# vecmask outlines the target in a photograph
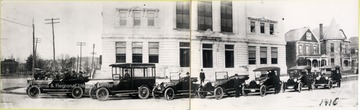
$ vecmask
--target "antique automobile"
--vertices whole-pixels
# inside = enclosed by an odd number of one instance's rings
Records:
[[[311,71],[311,67],[309,66],[295,66],[288,69],[288,71],[289,79],[285,82],[283,84],[283,92],[287,89],[294,89],[296,91],[301,92],[303,87],[305,87],[305,86],[309,89],[313,87],[308,87],[308,85],[306,85],[307,84],[306,81],[309,81],[310,86],[313,86],[313,79],[314,79],[312,74],[310,73],[307,74],[308,77],[304,77],[306,76],[305,73]]]
[[[248,95],[248,93],[254,93],[252,92],[260,93],[261,96],[265,96],[268,91],[274,91],[275,94],[277,92],[282,88],[280,87],[282,83],[279,78],[280,70],[280,68],[278,67],[261,67],[254,70],[254,78],[256,79],[251,80],[248,84],[246,80],[244,86],[242,86],[242,94],[244,95]]]
[[[196,91],[199,86],[199,84],[196,84],[193,82],[197,82],[197,78],[195,77],[191,77],[188,75],[184,77],[173,75],[178,73],[171,72],[170,75],[170,82],[161,82],[161,83],[156,85],[153,90],[152,93],[153,97],[159,96],[163,96],[166,100],[171,100],[177,95],[195,95]]]
[[[137,96],[141,99],[146,99],[149,97],[151,90],[155,83],[156,71],[155,64],[141,63],[127,63],[123,64],[111,64],[112,70],[112,80],[110,81],[100,81],[95,84],[90,90],[89,93],[92,98],[95,98],[101,101],[104,101],[108,99],[110,95],[122,94],[123,95]]]
[[[213,82],[209,82],[205,83],[198,88],[197,95],[201,98],[205,98],[208,94],[213,95],[214,95],[215,99],[221,99],[224,95],[224,93],[229,96],[232,94],[233,94],[236,92],[235,83],[236,77],[238,78],[239,82],[239,87],[241,87],[242,83],[244,83],[245,80],[249,79],[248,75],[236,75],[238,74],[229,77],[228,74],[228,72],[224,71],[220,72],[215,72],[215,81]]]
[[[29,80],[28,81],[28,86],[26,90],[27,95],[32,98],[38,98],[38,97],[41,93],[52,94],[65,94],[69,96],[77,99],[82,97],[84,92],[85,84],[88,80],[89,81],[88,77],[82,76],[82,75],[78,73],[74,73],[66,72],[61,75],[61,77],[59,73],[55,75],[53,74],[44,74],[40,72],[42,71],[37,71],[37,73],[35,74],[33,79]]]
[[[336,65],[328,65],[326,66],[320,67],[321,71],[321,73],[317,75],[315,82],[315,86],[316,90],[319,86],[330,89],[335,85],[338,87],[342,86],[341,85],[341,81],[342,75],[341,76],[340,66]]]

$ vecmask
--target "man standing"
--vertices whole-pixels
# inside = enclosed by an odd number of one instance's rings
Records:
[[[234,89],[235,87],[235,91],[236,97],[239,97],[240,95],[240,90],[241,92],[240,88],[240,84],[241,82],[238,76],[238,74],[235,74],[234,87],[235,85]]]
[[[204,82],[205,78],[205,72],[204,74],[203,69],[201,69],[200,76],[200,84],[202,84]]]

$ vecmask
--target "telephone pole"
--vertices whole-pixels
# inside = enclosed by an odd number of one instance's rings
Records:
[[[53,18],[49,19],[45,19],[45,21],[52,21],[48,23],[44,23],[47,24],[51,24],[52,26],[53,41],[53,60],[55,64],[55,42],[54,29],[54,24],[59,23],[61,22],[54,22],[54,20],[60,20],[60,18]]]
[[[79,68],[79,71],[81,71],[81,66],[82,52],[82,46],[86,46],[86,43],[84,42],[77,42],[77,46],[80,46],[80,56],[79,61],[80,59],[79,66],[80,64]]]
[[[95,44],[93,44],[93,52],[91,53],[92,55],[92,66],[94,70],[95,68],[94,59],[94,55],[97,53],[94,52]]]
[[[36,56],[35,47],[35,31],[34,18],[32,21],[33,35],[33,51],[32,66],[32,78],[34,78],[35,71],[34,67],[35,65],[35,63],[36,59],[35,61]]]

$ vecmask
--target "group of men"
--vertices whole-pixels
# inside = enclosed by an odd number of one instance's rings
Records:
[[[34,75],[34,79],[37,80],[46,80],[50,79],[59,80],[66,80],[71,79],[82,78],[84,73],[81,71],[78,72],[78,73],[74,71],[65,70],[59,71],[47,71],[41,70],[43,71],[37,71]]]

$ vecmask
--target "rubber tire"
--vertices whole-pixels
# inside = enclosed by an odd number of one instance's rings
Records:
[[[170,86],[169,88],[166,88],[164,94],[165,99],[168,100],[172,100],[174,98],[175,94],[174,89],[173,90]]]
[[[283,84],[282,82],[282,87],[281,87],[283,94],[287,88],[287,85],[285,81]]]
[[[78,99],[82,97],[83,96],[83,92],[84,92],[82,88],[78,86],[76,86],[72,88],[71,91],[71,95],[73,98]],[[79,92],[78,94],[76,93]]]
[[[221,99],[223,97],[224,93],[224,91],[222,87],[216,87],[214,91],[214,95],[217,100]]]
[[[41,93],[41,91],[39,87],[37,86],[30,86],[26,89],[28,90],[26,91],[28,96],[31,98],[35,99],[38,98]],[[29,92],[33,90],[37,90],[34,92]]]
[[[328,85],[328,89],[331,89],[332,87],[332,81],[329,81],[327,87]]]
[[[96,88],[95,87],[91,87],[89,91],[89,94],[90,98],[94,99],[98,98],[96,96]]]
[[[266,86],[264,85],[263,84],[260,88],[260,93],[261,97],[265,96],[266,94]]]
[[[149,97],[150,93],[150,89],[146,86],[141,86],[138,91],[138,97],[141,99],[147,99]]]
[[[101,101],[106,101],[107,100],[109,96],[109,92],[107,88],[102,87],[100,88],[96,91],[96,98]],[[104,93],[99,93],[102,92]],[[103,95],[105,96],[102,96]]]
[[[245,92],[245,86],[242,86],[242,87],[241,91],[242,89],[241,93],[242,91],[242,96],[247,96],[248,94],[249,93]]]
[[[156,87],[154,87],[152,91],[152,96],[155,100],[157,98],[155,92]]]
[[[202,100],[203,99],[207,96],[207,92],[202,89],[204,88],[200,87],[199,87],[197,91],[198,98],[199,96]]]
[[[302,83],[300,81],[297,86],[298,87],[297,90],[300,94],[302,90]]]

